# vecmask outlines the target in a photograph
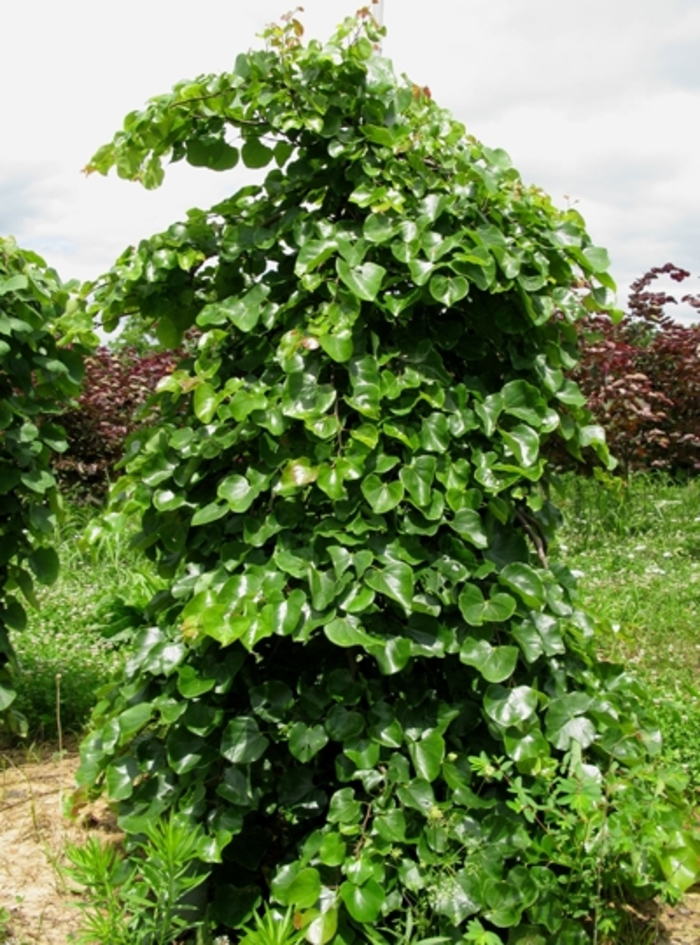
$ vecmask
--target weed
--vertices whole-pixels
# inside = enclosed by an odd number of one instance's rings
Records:
[[[138,844],[139,854],[126,858],[118,848],[91,838],[82,846],[69,845],[65,850],[70,866],[62,867],[68,876],[87,890],[89,902],[77,905],[84,913],[83,929],[75,941],[80,945],[130,945],[137,941],[141,945],[170,945],[183,930],[195,929],[202,924],[195,907],[187,898],[206,881],[209,872],[202,870],[197,853],[200,834],[172,818],[146,827],[144,839]]]
[[[266,906],[263,914],[256,913],[253,926],[244,926],[241,931],[245,932],[240,940],[240,945],[295,945],[304,941],[305,930],[296,928],[294,923],[293,910],[290,908],[284,913]]]
[[[8,940],[10,933],[9,929],[10,913],[4,908],[0,906],[0,943],[4,943]]]

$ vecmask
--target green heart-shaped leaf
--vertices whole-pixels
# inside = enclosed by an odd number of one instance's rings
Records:
[[[409,752],[417,775],[429,782],[436,780],[440,772],[445,753],[445,745],[444,738],[437,732],[432,732],[418,741],[408,743]]]
[[[264,145],[258,138],[252,137],[246,139],[241,149],[241,156],[246,167],[252,169],[258,169],[267,166],[273,158],[274,154],[273,150]]]
[[[486,548],[488,545],[488,537],[485,531],[479,512],[466,508],[462,508],[455,513],[454,517],[450,523],[451,526],[461,537],[466,539],[477,548]]]
[[[328,742],[328,736],[322,725],[308,726],[300,721],[294,724],[289,736],[289,749],[292,755],[302,763],[306,763],[318,753]]]
[[[375,922],[379,916],[381,908],[385,899],[385,893],[381,886],[373,879],[369,879],[364,885],[358,886],[347,881],[341,884],[339,891],[342,899],[351,917],[356,921],[363,924]]]
[[[518,725],[526,721],[535,713],[539,701],[537,692],[529,686],[521,686],[511,689],[505,688],[499,685],[491,685],[487,688],[484,698],[484,709],[489,717],[503,727]]]
[[[224,731],[220,750],[222,755],[233,764],[249,764],[259,759],[264,753],[269,743],[268,739],[261,734],[255,720],[249,717],[239,717],[231,720]]]
[[[467,295],[469,290],[469,284],[466,278],[462,276],[446,276],[440,273],[435,273],[430,280],[429,287],[430,293],[435,300],[439,302],[447,308],[449,308],[453,306]]]
[[[404,487],[401,481],[384,482],[377,474],[373,473],[363,480],[361,487],[362,492],[375,514],[384,514],[396,508],[404,497]]]
[[[478,669],[483,678],[492,683],[498,683],[510,678],[516,666],[519,654],[518,648],[510,646],[493,646],[485,640],[467,638],[462,645],[459,656],[462,663],[473,666]]]
[[[387,270],[383,266],[370,262],[366,262],[358,266],[352,267],[344,260],[339,258],[336,262],[337,273],[342,281],[353,294],[360,299],[371,302],[375,300],[379,292]]]
[[[397,562],[381,570],[370,569],[365,573],[364,580],[369,586],[379,593],[401,604],[406,611],[410,612],[414,593],[414,585],[415,579],[413,570],[407,563]]]
[[[518,464],[524,467],[532,466],[538,461],[540,440],[538,434],[531,428],[522,423],[508,432],[500,431],[503,439],[513,454]]]
[[[217,493],[218,497],[226,501],[231,511],[239,513],[247,511],[254,500],[256,492],[246,477],[239,475],[231,475],[222,481],[217,488]]]
[[[499,581],[519,595],[526,605],[534,609],[541,609],[545,602],[545,590],[542,580],[532,567],[519,561],[507,565],[499,574]]]

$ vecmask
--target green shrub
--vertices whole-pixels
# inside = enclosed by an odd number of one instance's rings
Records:
[[[24,630],[28,620],[22,600],[36,607],[34,581],[50,585],[58,574],[58,556],[51,544],[59,504],[50,463],[51,453],[66,450],[65,434],[54,418],[78,393],[83,372],[80,346],[59,347],[57,322],[69,301],[69,291],[38,255],[20,249],[12,239],[0,237],[0,729],[22,730],[24,721],[11,707],[16,695],[12,674],[15,661],[8,631]]]
[[[114,500],[125,513],[142,515],[136,541],[171,584],[150,606],[157,619],[137,636],[125,680],[97,709],[95,730],[84,743],[80,780],[119,801],[119,824],[134,837],[157,817],[175,812],[203,831],[198,855],[213,865],[208,920],[231,929],[245,928],[262,902],[293,909],[311,945],[385,940],[406,931],[476,942],[584,942],[615,924],[609,904],[628,894],[677,893],[696,879],[698,859],[678,779],[657,769],[658,733],[645,722],[642,691],[616,667],[596,661],[593,620],[577,608],[575,582],[565,567],[547,564],[546,543],[558,520],[540,447],[551,437],[563,437],[574,453],[591,444],[606,458],[601,429],[588,423],[580,392],[563,374],[576,360],[576,319],[608,298],[607,254],[592,244],[576,211],[559,212],[540,190],[525,187],[504,152],[483,147],[418,87],[396,80],[389,63],[373,51],[381,32],[363,16],[346,22],[327,46],[301,44],[296,20],[267,31],[268,49],[239,56],[232,74],[199,77],[126,117],[124,129],[90,166],[158,186],[166,157],[222,170],[241,159],[251,169],[277,163],[264,179],[126,252],[95,290],[94,310],[110,324],[126,308],[156,322],[159,337],[175,345],[193,323],[202,331],[196,351],[158,388],[159,425],[132,438]],[[241,148],[224,136],[228,127],[239,131]]]

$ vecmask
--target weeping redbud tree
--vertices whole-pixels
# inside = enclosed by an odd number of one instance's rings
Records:
[[[678,785],[653,767],[660,737],[644,718],[640,690],[619,668],[596,661],[593,619],[577,608],[575,582],[565,566],[547,560],[547,543],[558,521],[541,446],[559,436],[574,455],[590,445],[607,461],[603,431],[588,420],[582,395],[565,374],[577,362],[576,321],[611,301],[607,253],[591,243],[578,212],[557,210],[542,190],[524,185],[505,152],[482,146],[421,88],[397,77],[375,48],[382,33],[366,10],[324,44],[301,42],[302,27],[293,17],[266,32],[267,48],[238,56],[232,73],[200,76],[127,116],[122,129],[88,167],[158,187],[166,158],[218,170],[271,167],[263,180],[126,251],[92,293],[92,309],[109,328],[130,311],[174,347],[191,328],[200,333],[194,352],[158,388],[159,423],[132,439],[113,501],[142,522],[136,542],[171,583],[149,606],[151,627],[138,633],[125,678],[97,707],[96,729],[83,745],[82,783],[105,790],[119,805],[119,822],[129,836],[169,813],[200,831],[200,858],[211,871],[207,922],[236,930],[266,903],[290,908],[311,945],[385,940],[401,930],[477,942],[584,942],[614,922],[614,903],[628,893],[678,892],[695,880],[697,858]]]

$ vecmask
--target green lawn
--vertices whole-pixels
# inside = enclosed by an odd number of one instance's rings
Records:
[[[596,481],[565,476],[559,501],[566,521],[550,554],[565,561],[578,577],[584,607],[601,619],[600,652],[603,657],[624,664],[637,673],[648,686],[666,742],[667,752],[686,767],[696,791],[700,784],[700,478],[679,486],[661,477],[634,476],[626,487],[621,481],[608,489]]]

